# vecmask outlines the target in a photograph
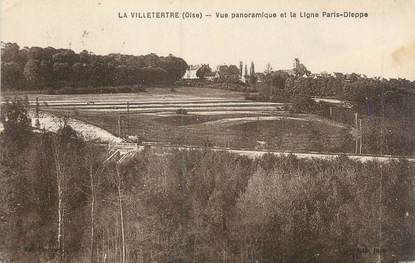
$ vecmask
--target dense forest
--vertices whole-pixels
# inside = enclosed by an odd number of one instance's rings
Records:
[[[161,57],[154,54],[150,54],[142,56],[138,56],[118,54],[96,55],[85,50],[79,53],[77,53],[70,49],[56,49],[52,47],[40,48],[42,47],[27,47],[21,48],[15,43],[4,43],[1,52],[1,85],[4,90],[33,90],[37,89],[48,90],[58,89],[64,87],[87,87],[91,89],[104,86],[137,85],[159,83],[171,83],[181,78],[184,74],[188,66],[183,59],[170,55],[166,57]]]
[[[105,161],[104,149],[85,141],[63,120],[61,129],[55,134],[31,132],[25,101],[13,100],[3,108],[4,131],[0,135],[1,162],[0,257],[15,262],[285,262],[373,262],[379,255],[383,262],[395,262],[415,256],[415,165],[405,160],[384,163],[372,162],[363,163],[342,157],[335,160],[308,160],[270,155],[254,160],[225,152],[205,151],[174,151],[161,154],[149,148],[121,162]]]

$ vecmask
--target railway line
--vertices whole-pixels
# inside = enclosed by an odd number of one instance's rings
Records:
[[[166,153],[173,150],[185,150],[183,151],[197,150],[201,151],[208,150],[220,152],[222,151],[236,154],[254,159],[259,158],[267,154],[282,156],[286,156],[293,155],[301,159],[321,159],[332,160],[344,156],[353,160],[364,162],[373,161],[383,162],[394,161],[405,159],[411,162],[415,162],[415,158],[409,157],[386,155],[362,155],[339,153],[328,153],[306,152],[294,152],[271,150],[257,150],[238,148],[214,147],[205,147],[189,145],[175,145],[161,144],[157,142],[142,142],[141,144],[124,142],[122,143],[118,143],[100,144],[103,146],[108,147],[108,151],[110,155],[116,152],[121,156],[135,152],[140,152],[147,148],[149,149],[153,148],[154,149],[165,150]]]

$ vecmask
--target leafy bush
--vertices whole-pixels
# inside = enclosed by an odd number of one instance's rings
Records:
[[[186,109],[181,108],[176,110],[176,114],[186,115],[188,113]]]
[[[293,113],[317,113],[320,109],[320,105],[316,102],[310,97],[298,96],[297,96],[293,99],[292,104],[293,102],[292,107],[290,111]]]
[[[245,100],[250,100],[264,102],[269,101],[269,98],[261,94],[255,93],[251,93],[247,92],[249,93],[245,93]]]

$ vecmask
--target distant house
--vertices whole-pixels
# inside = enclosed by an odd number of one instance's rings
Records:
[[[205,75],[205,79],[210,81],[214,81],[219,79],[220,77],[218,72],[216,71],[214,72],[208,73]]]
[[[191,65],[186,71],[184,76],[183,77],[184,80],[193,80],[198,79],[197,72],[202,66],[200,65]]]
[[[283,69],[279,70],[279,71],[287,73],[289,76],[295,76],[295,70],[293,69]]]
[[[248,76],[246,76],[240,75],[240,76],[239,80],[244,83],[247,83],[248,79]]]

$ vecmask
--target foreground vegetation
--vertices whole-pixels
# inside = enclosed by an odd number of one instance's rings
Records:
[[[293,156],[283,157],[267,156],[254,160],[223,152],[199,151],[176,151],[160,153],[150,149],[133,155],[121,162],[116,159],[105,162],[106,154],[103,149],[85,142],[64,121],[58,134],[33,133],[28,126],[28,119],[23,103],[16,101],[5,108],[4,131],[0,136],[1,162],[0,173],[1,179],[0,256],[15,262],[133,262],[371,262],[380,255],[385,263],[410,258],[415,248],[415,191],[414,164],[404,160],[382,164],[374,162],[361,163],[342,158],[332,161],[297,159]]]

